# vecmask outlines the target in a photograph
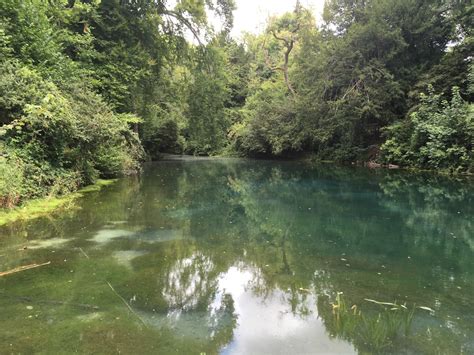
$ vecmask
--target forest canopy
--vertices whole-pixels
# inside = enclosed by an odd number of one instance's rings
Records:
[[[63,194],[99,179],[139,171],[141,160],[158,158],[161,153],[262,157],[311,156],[317,159],[344,162],[366,161],[453,172],[472,172],[474,167],[472,148],[474,143],[474,95],[473,34],[474,4],[458,0],[327,0],[321,22],[317,23],[313,13],[296,1],[292,12],[268,19],[265,31],[259,34],[246,33],[240,41],[230,36],[236,3],[232,0],[177,1],[172,4],[164,0],[2,0],[0,4],[0,206],[10,207],[30,198]],[[223,25],[219,31],[212,28],[209,16],[220,18]]]

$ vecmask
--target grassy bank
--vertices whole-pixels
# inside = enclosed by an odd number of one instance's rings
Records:
[[[28,220],[33,219],[50,214],[51,213],[60,209],[72,208],[76,199],[82,196],[86,193],[98,191],[102,189],[105,186],[111,185],[117,181],[116,179],[104,180],[100,179],[95,184],[87,186],[75,192],[59,197],[49,197],[27,201],[24,205],[10,209],[0,209],[0,226],[20,220]]]

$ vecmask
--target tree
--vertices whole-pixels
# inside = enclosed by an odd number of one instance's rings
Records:
[[[392,162],[405,165],[415,165],[423,168],[456,171],[471,171],[474,166],[473,146],[474,142],[474,117],[473,104],[470,105],[461,98],[459,88],[454,87],[452,91],[452,97],[450,101],[443,99],[443,95],[434,93],[433,87],[429,87],[428,94],[421,94],[419,107],[410,116],[408,121],[399,122],[388,128],[388,138],[382,147],[386,160]]]
[[[293,13],[287,13],[279,17],[275,17],[271,18],[267,28],[267,33],[271,34],[276,41],[280,43],[278,47],[282,46],[283,54],[283,65],[272,65],[268,47],[264,49],[265,59],[268,66],[273,70],[278,70],[282,71],[287,88],[292,95],[297,95],[289,78],[289,64],[290,56],[302,32],[315,25],[312,17],[308,10],[304,9],[298,0]],[[264,47],[266,46],[264,42]]]
[[[191,153],[201,155],[208,155],[216,152],[224,147],[227,132],[229,124],[225,109],[225,105],[229,100],[229,78],[226,71],[226,64],[227,60],[225,52],[218,46],[217,42],[214,41],[204,47],[197,47],[195,61],[191,70],[192,77],[192,81],[189,86],[188,101],[188,109],[187,113],[188,121],[186,137],[188,138],[187,150]]]

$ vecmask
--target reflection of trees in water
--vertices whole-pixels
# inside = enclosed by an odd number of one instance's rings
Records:
[[[212,215],[212,221],[206,221],[206,227],[211,223],[222,227],[231,215],[231,207],[236,211],[243,211],[245,218],[252,220],[251,231],[257,234],[266,233],[275,238],[276,234],[285,232],[292,221],[296,228],[290,232],[292,239],[300,238],[305,235],[326,240],[331,237],[354,248],[359,247],[364,255],[369,251],[376,253],[386,252],[387,248],[397,249],[400,253],[400,245],[414,246],[414,235],[422,234],[432,241],[436,239],[422,226],[435,222],[425,218],[426,223],[417,225],[406,220],[406,210],[410,214],[415,214],[421,204],[406,204],[406,201],[386,198],[388,192],[381,189],[387,181],[402,178],[410,180],[411,175],[403,174],[377,173],[347,169],[324,168],[319,170],[303,169],[289,169],[283,164],[275,166],[262,163],[260,167],[254,164],[249,167],[242,163],[234,165],[213,163],[203,168],[199,165],[191,166],[187,175],[194,175],[195,179],[187,197],[188,201],[201,201],[212,196],[212,200],[219,205],[219,215]],[[467,200],[469,194],[457,189],[455,203],[469,204]],[[452,211],[451,207],[445,208],[438,203],[431,209],[439,211]],[[413,195],[413,191],[401,189],[396,195]],[[193,172],[193,168],[197,170],[202,169],[207,172],[203,180],[198,173]],[[382,243],[372,237],[377,234],[387,236]],[[438,189],[449,195],[451,190],[442,186]],[[224,186],[221,178],[226,175],[228,188]],[[462,220],[463,228],[469,229],[469,225]],[[426,197],[419,197],[427,207]],[[223,201],[224,196],[229,198]]]
[[[386,198],[381,201],[381,205],[388,210],[396,210],[402,217],[408,227],[412,229],[423,230],[424,233],[418,233],[413,236],[415,243],[430,246],[439,247],[445,250],[447,255],[455,252],[456,246],[461,241],[474,252],[474,223],[472,219],[474,212],[474,188],[471,181],[463,179],[456,179],[433,175],[414,175],[398,174],[394,176],[389,176],[380,182],[380,186]],[[440,232],[448,231],[448,238]],[[399,206],[407,206],[402,211]]]
[[[240,194],[238,199],[244,207],[245,213],[260,229],[275,238],[288,230],[289,226],[294,225],[289,232],[292,241],[305,239],[320,240],[320,247],[336,250],[338,248],[350,249],[353,255],[359,253],[364,256],[368,254],[379,255],[407,255],[428,250],[435,259],[445,255],[450,256],[453,250],[468,257],[472,251],[459,248],[459,238],[472,245],[472,222],[469,218],[474,212],[473,189],[467,184],[443,184],[436,180],[427,187],[411,175],[403,174],[393,175],[389,173],[374,175],[372,181],[367,182],[366,175],[360,181],[356,171],[347,168],[345,177],[340,170],[334,179],[330,181],[331,171],[324,173],[305,170],[274,172],[276,168],[266,169],[262,168],[259,172],[244,172],[237,178],[233,178],[231,187]],[[385,187],[396,179],[401,182],[397,191]],[[265,181],[264,186],[256,186],[254,181]],[[354,176],[353,182],[347,177],[351,172]],[[447,229],[452,235],[442,235]],[[462,208],[459,214],[452,213]]]
[[[191,310],[196,308],[201,304],[205,305],[209,304],[213,292],[208,291],[215,290],[217,283],[217,279],[209,279],[215,266],[210,259],[202,254],[198,252],[189,257],[177,260],[172,268],[164,275],[160,275],[160,279],[164,277],[164,286],[162,290],[163,297],[167,303],[168,309],[173,310],[177,309],[183,311]]]
[[[247,289],[263,300],[278,294],[294,316],[306,317],[315,309],[324,322],[331,322],[331,303],[337,291],[343,291],[349,301],[360,304],[364,297],[390,301],[395,297],[409,296],[410,302],[438,304],[436,326],[443,325],[443,339],[456,332],[462,335],[449,338],[456,343],[451,349],[462,344],[461,336],[473,328],[456,319],[447,320],[444,309],[462,314],[464,307],[470,307],[464,297],[472,286],[472,248],[465,248],[472,240],[473,190],[468,184],[448,182],[440,178],[428,179],[407,174],[327,167],[315,170],[303,164],[232,161],[193,163],[173,163],[148,169],[140,180],[124,180],[103,193],[89,197],[82,209],[56,223],[61,235],[77,235],[79,228],[86,224],[90,230],[97,230],[110,221],[128,220],[127,228],[140,227],[186,231],[187,239],[147,245],[126,244],[134,248],[145,248],[147,253],[132,261],[133,273],[123,275],[117,289],[128,300],[137,297],[132,306],[140,312],[166,315],[173,310],[196,317],[207,331],[216,351],[231,340],[237,322],[232,295],[219,289],[219,278],[235,265],[244,265],[252,275]],[[452,292],[447,298],[449,287],[462,286],[462,292]],[[448,229],[455,237],[442,235]],[[463,206],[460,214],[456,214],[458,206]]]
[[[117,288],[125,299],[132,300],[131,305],[147,322],[157,329],[168,329],[178,337],[195,339],[200,345],[199,349],[206,349],[213,354],[231,341],[237,322],[237,317],[232,296],[219,287],[219,279],[226,269],[226,265],[217,265],[204,250],[197,250],[196,245],[179,240],[161,243],[158,248],[152,247],[149,253],[139,257],[133,261],[134,273],[123,280]]]
[[[143,182],[138,193],[143,197],[144,207],[136,209],[138,219],[158,227],[165,223],[172,229],[185,227],[190,239],[187,243],[171,243],[156,250],[157,255],[167,260],[152,260],[153,272],[143,265],[142,274],[147,285],[153,285],[153,291],[144,291],[145,302],[139,307],[166,312],[171,309],[179,309],[186,313],[205,312],[208,329],[225,329],[229,340],[236,320],[228,315],[233,304],[231,295],[220,296],[222,303],[212,306],[218,294],[218,277],[240,261],[252,269],[252,278],[247,288],[263,300],[274,296],[276,290],[281,291],[282,300],[292,314],[304,317],[317,308],[320,317],[327,323],[332,317],[330,303],[337,291],[344,291],[350,302],[361,303],[365,297],[390,301],[394,298],[408,296],[410,301],[420,303],[428,299],[430,305],[438,304],[436,324],[447,325],[443,309],[461,313],[465,303],[455,293],[446,298],[454,270],[457,284],[468,288],[473,278],[467,274],[472,268],[472,249],[459,247],[471,239],[472,223],[465,217],[472,214],[472,189],[466,184],[414,176],[405,173],[325,167],[321,169],[313,169],[302,164],[231,161],[176,164],[152,172],[153,180]],[[454,320],[454,325],[445,328],[445,334],[467,326]],[[156,206],[165,213],[173,211],[172,217],[157,215]],[[442,235],[447,227],[457,238]],[[460,205],[464,208],[460,216],[452,214]],[[427,286],[422,295],[418,290]]]
[[[350,169],[289,169],[283,164],[260,165],[236,163],[237,168],[221,164],[208,165],[205,169],[208,179],[200,180],[182,195],[189,201],[216,201],[219,213],[212,215],[212,222],[199,218],[192,220],[191,234],[198,238],[200,247],[214,249],[211,244],[216,243],[220,251],[231,249],[228,235],[239,236],[237,240],[245,245],[245,256],[240,248],[226,255],[256,266],[251,286],[254,293],[265,299],[276,289],[284,290],[289,305],[293,313],[305,314],[304,306],[299,312],[297,306],[305,303],[306,294],[316,292],[323,303],[324,295],[334,296],[337,291],[344,291],[357,302],[366,297],[381,297],[388,300],[408,294],[413,301],[428,300],[442,310],[444,305],[456,311],[456,306],[442,295],[447,287],[446,281],[454,268],[459,276],[472,269],[472,249],[462,249],[459,244],[471,239],[472,223],[463,217],[453,218],[453,209],[463,205],[465,215],[472,215],[471,190],[466,184],[451,184],[436,180],[428,182],[404,173],[358,171]],[[374,264],[378,264],[390,267],[388,280],[380,277]],[[462,237],[463,241],[442,235],[441,231],[446,230],[446,226]],[[208,230],[221,230],[221,236],[207,236]],[[422,294],[415,295],[424,284],[431,286]],[[459,281],[468,286],[470,277],[461,276]],[[409,255],[411,264],[399,263]],[[228,221],[233,221],[239,227],[235,228]],[[327,312],[321,312],[321,316],[326,318]],[[324,306],[331,309],[328,300]],[[192,176],[200,172],[187,172]],[[210,217],[204,212],[201,217]],[[347,263],[338,260],[350,259]],[[221,180],[226,177],[227,185]],[[453,253],[460,257],[452,258]]]
[[[218,284],[219,273],[217,272],[216,267],[210,258],[199,252],[196,252],[189,257],[178,259],[167,273],[159,276],[164,278],[164,286],[162,290],[163,297],[167,303],[168,310],[168,314],[175,318],[175,322],[180,322],[179,318],[186,313],[198,312],[202,316],[198,316],[198,323],[195,324],[196,327],[203,327],[207,329],[208,337],[218,349],[228,343],[232,337],[235,326],[237,321],[232,296],[219,289]]]

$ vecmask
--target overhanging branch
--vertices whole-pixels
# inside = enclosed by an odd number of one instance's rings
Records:
[[[170,16],[176,19],[187,27],[193,35],[196,40],[198,41],[199,45],[203,45],[203,44],[199,36],[198,30],[196,30],[188,19],[187,19],[181,14],[177,12],[171,10],[163,9],[163,14]]]

